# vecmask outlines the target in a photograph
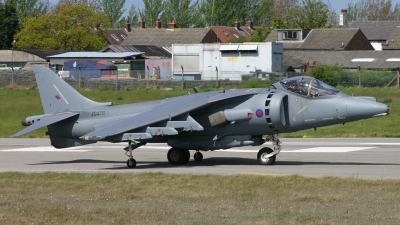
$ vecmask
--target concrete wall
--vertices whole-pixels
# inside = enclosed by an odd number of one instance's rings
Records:
[[[176,89],[181,88],[181,81],[173,80],[150,80],[147,82],[146,80],[126,79],[119,79],[118,82],[118,89],[124,89],[147,88],[145,87],[159,89],[169,88]],[[14,71],[14,78],[15,84],[21,87],[36,87],[36,82],[33,71],[25,70]],[[89,80],[83,80],[81,84],[81,88],[88,89],[116,89],[116,84],[114,79],[93,79]],[[216,87],[216,81],[184,81],[185,88],[212,88]],[[0,71],[0,87],[7,87],[11,84],[12,74],[11,69],[6,71]],[[224,81],[220,80],[218,84],[222,87],[234,87],[238,86],[243,83],[239,81]],[[79,84],[78,81],[68,81],[69,84],[75,88],[78,88]]]

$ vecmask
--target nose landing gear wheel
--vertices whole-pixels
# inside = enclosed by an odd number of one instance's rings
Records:
[[[273,165],[276,159],[276,155],[269,157],[265,157],[269,154],[273,152],[274,151],[270,148],[267,147],[260,149],[257,155],[257,158],[260,165]]]
[[[196,161],[202,161],[203,157],[203,154],[200,152],[196,152],[194,155],[195,162]]]
[[[136,166],[136,160],[132,158],[131,158],[127,160],[127,166],[130,168],[135,168]]]

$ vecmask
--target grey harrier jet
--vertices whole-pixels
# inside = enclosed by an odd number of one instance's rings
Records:
[[[357,97],[349,96],[317,79],[306,76],[293,77],[278,82],[266,88],[226,90],[192,94],[168,99],[114,106],[110,103],[101,103],[90,100],[83,96],[49,69],[42,66],[33,66],[44,112],[43,115],[30,116],[22,120],[22,125],[29,126],[11,137],[22,135],[42,127],[47,126],[51,144],[56,148],[66,148],[94,143],[98,141],[117,142],[127,142],[126,150],[128,155],[127,166],[134,169],[136,163],[131,151],[147,143],[167,143],[171,148],[167,154],[168,161],[172,164],[186,164],[190,158],[190,149],[195,151],[194,157],[195,161],[201,161],[203,157],[201,151],[224,149],[241,146],[259,146],[268,141],[273,142],[273,149],[266,147],[260,149],[257,156],[258,162],[262,165],[270,165],[274,163],[277,155],[281,149],[281,143],[278,137],[278,133],[291,132],[336,124],[342,124],[363,119],[387,115],[390,109],[387,105],[380,103],[373,97]]]

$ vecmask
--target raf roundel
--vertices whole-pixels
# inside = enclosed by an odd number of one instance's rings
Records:
[[[263,117],[263,111],[261,109],[257,109],[256,112],[256,116],[259,118]]]

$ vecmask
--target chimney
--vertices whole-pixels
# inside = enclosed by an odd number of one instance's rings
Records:
[[[139,25],[140,28],[144,29],[145,27],[145,22],[143,16],[140,20]]]
[[[156,28],[160,29],[161,27],[161,22],[159,17],[156,21],[156,26],[155,24]]]
[[[248,21],[248,28],[252,30],[255,29],[253,27],[253,23],[251,18],[249,18]]]
[[[345,26],[347,23],[348,16],[347,11],[346,9],[342,9],[340,13],[339,26]]]
[[[236,29],[240,29],[240,23],[238,19],[236,19],[235,23],[235,27]]]
[[[168,20],[168,29],[175,29],[176,27],[175,21],[173,20]]]
[[[129,22],[127,19],[125,23],[125,28],[127,32],[130,32],[131,31],[131,27]]]

